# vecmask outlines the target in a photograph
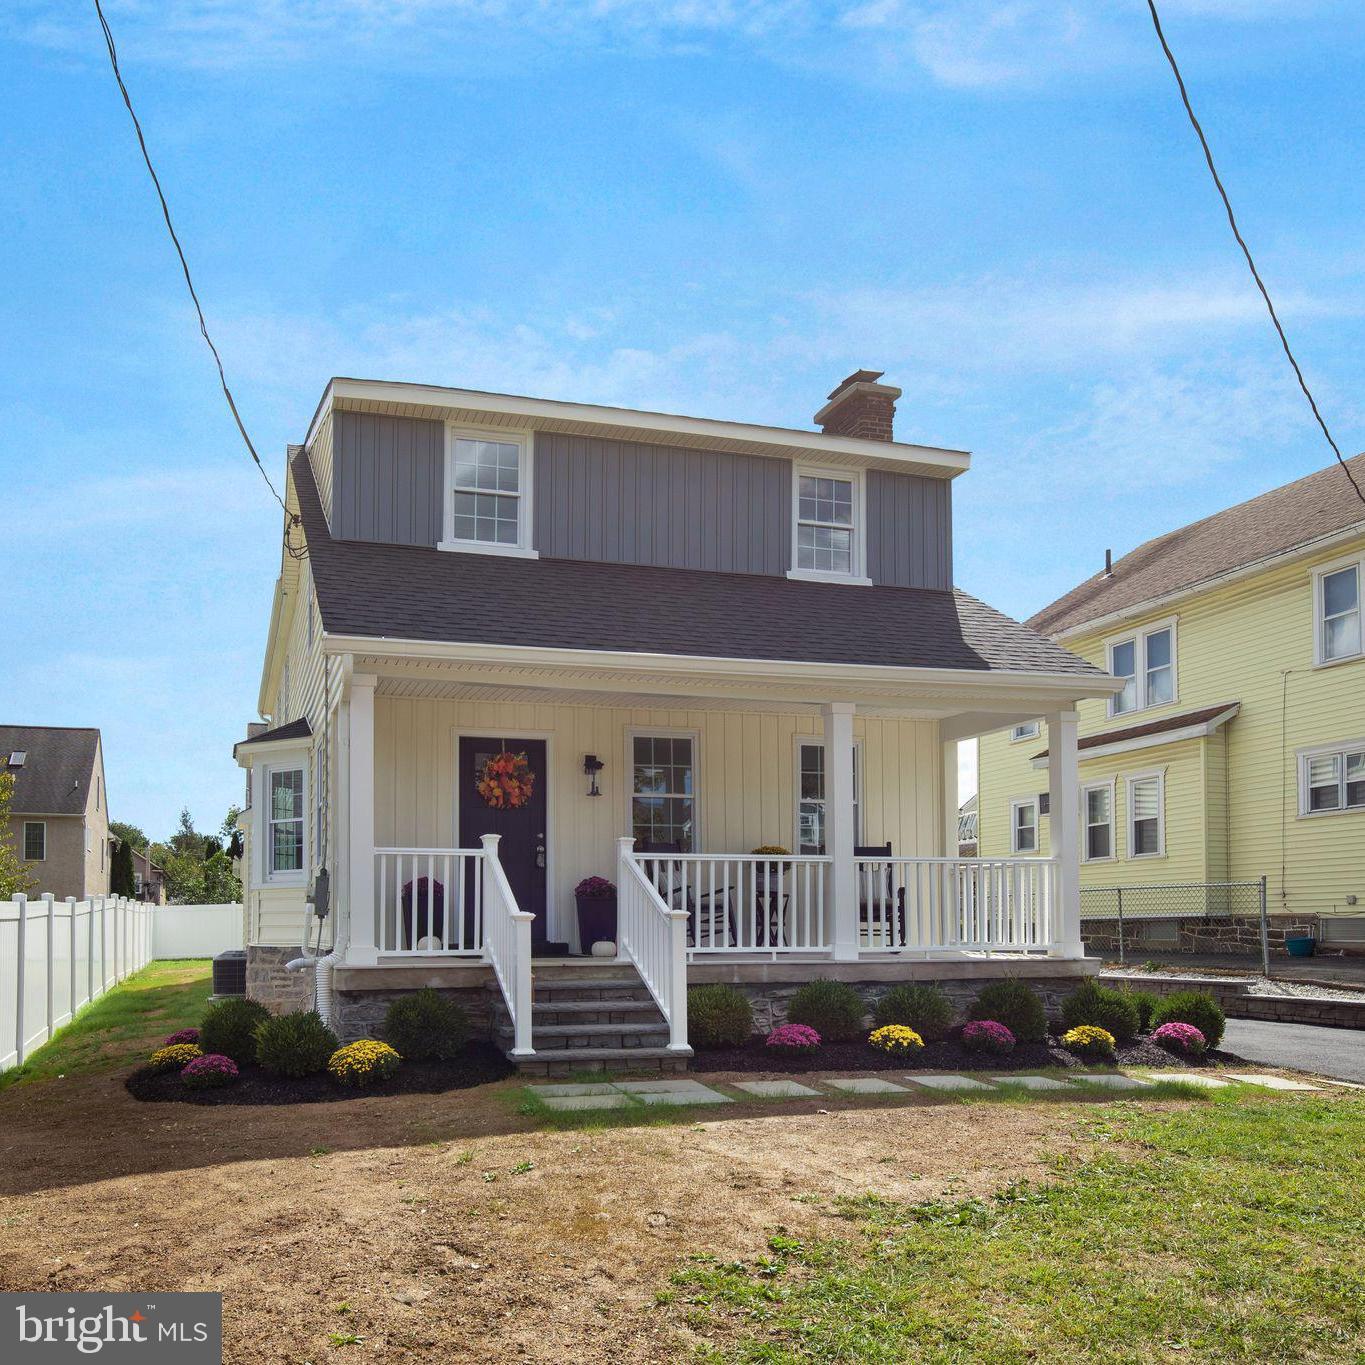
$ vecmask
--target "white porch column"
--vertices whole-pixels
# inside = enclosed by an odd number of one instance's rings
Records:
[[[1066,958],[1084,957],[1080,928],[1078,749],[1078,715],[1073,709],[1048,714],[1046,718],[1048,730],[1049,814],[1050,849],[1057,866],[1053,912],[1054,955]]]
[[[859,909],[855,861],[853,742],[854,703],[832,702],[822,706],[826,787],[825,814],[825,848],[831,859],[830,892],[833,914],[833,943],[835,960],[857,960],[860,938]]]
[[[346,960],[360,964],[375,964],[378,958],[374,918],[374,694],[376,679],[368,675],[353,675],[350,681],[348,728],[349,736],[348,793],[349,891],[349,945]]]
[[[959,787],[958,740],[941,741],[943,821],[942,826],[943,845],[940,856],[953,859],[959,857],[958,834],[958,812],[961,801]]]

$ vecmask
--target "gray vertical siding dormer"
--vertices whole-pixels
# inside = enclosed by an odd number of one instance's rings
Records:
[[[334,475],[331,532],[337,538],[435,547],[443,533],[444,429],[443,422],[337,410],[334,414]]]
[[[535,541],[542,556],[727,572],[784,574],[790,566],[791,510],[791,464],[781,459],[583,437],[542,431],[535,436]]]
[[[873,469],[866,473],[866,498],[868,525],[868,576],[878,585],[951,590],[953,580],[951,481]]]

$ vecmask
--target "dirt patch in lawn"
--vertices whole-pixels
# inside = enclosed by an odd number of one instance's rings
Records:
[[[114,1076],[19,1086],[0,1098],[0,1289],[222,1290],[227,1358],[234,1362],[318,1362],[345,1353],[344,1338],[360,1337],[356,1358],[389,1361],[661,1361],[685,1356],[690,1344],[673,1308],[655,1307],[654,1296],[691,1252],[736,1259],[763,1254],[774,1226],[800,1233],[844,1228],[828,1212],[831,1199],[873,1191],[898,1199],[962,1198],[1047,1174],[1046,1155],[1076,1146],[1079,1110],[1071,1105],[917,1105],[873,1108],[829,1099],[820,1108],[708,1111],[702,1121],[563,1132],[529,1131],[515,1113],[516,1081],[445,1094],[365,1097],[324,1104],[222,1109],[137,1103]]]

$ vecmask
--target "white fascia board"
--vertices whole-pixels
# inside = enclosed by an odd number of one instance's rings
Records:
[[[819,432],[680,415],[392,381],[382,381],[335,377],[329,381],[309,428],[304,446],[311,446],[321,422],[339,398],[443,408],[456,407],[503,416],[524,417],[547,423],[580,423],[632,431],[648,430],[675,437],[688,436],[749,443],[761,447],[773,447],[774,454],[819,451],[882,462],[916,465],[926,473],[952,478],[970,468],[970,452],[953,449],[830,435]]]
[[[1238,714],[1241,703],[1234,703],[1208,721],[1183,727],[1179,729],[1151,734],[1079,750],[1077,762],[1084,763],[1095,758],[1123,754],[1174,743],[1189,739],[1211,736],[1219,728]],[[1031,759],[1031,767],[1042,770],[1047,767],[1048,759],[1044,756]]]

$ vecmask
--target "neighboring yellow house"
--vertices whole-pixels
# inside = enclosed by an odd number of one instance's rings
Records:
[[[1361,606],[1365,591],[1365,510],[1341,469],[1334,466],[1146,543],[1035,615],[1027,624],[1129,683],[1115,698],[1081,701],[1079,733],[1083,914],[1113,913],[1100,888],[1125,887],[1125,907],[1216,913],[1221,905],[1215,892],[1151,890],[1176,884],[1267,880],[1272,926],[1306,925],[1343,948],[1365,937],[1365,644]],[[986,735],[980,742],[980,838],[983,857],[1048,851],[1044,725],[1036,723]],[[1254,898],[1237,892],[1223,910],[1255,910]],[[1347,461],[1358,482],[1365,486],[1365,454]]]

